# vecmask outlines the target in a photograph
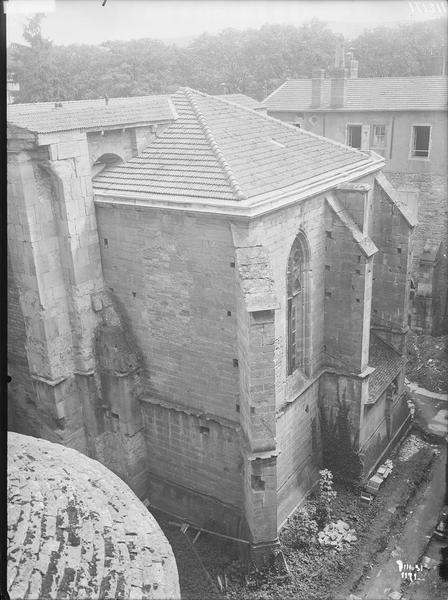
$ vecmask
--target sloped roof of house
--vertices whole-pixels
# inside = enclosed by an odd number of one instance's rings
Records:
[[[157,96],[144,96],[124,98],[110,98],[107,105],[104,98],[100,99],[61,102],[59,107],[56,102],[20,104],[10,104],[7,108],[7,122],[35,133],[48,133],[81,129],[82,130],[114,126],[125,126],[174,120],[176,116],[169,96],[165,95]]]
[[[251,97],[241,93],[235,93],[233,94],[216,95],[216,97],[233,102],[242,106],[253,109],[258,110],[256,109],[264,108],[259,101],[256,100]]]
[[[160,196],[175,198],[186,197],[197,199],[241,200],[296,184],[326,179],[376,164],[378,160],[370,155],[297,128],[216,96],[210,96],[185,87],[172,96],[178,119],[170,125],[138,156],[125,163],[104,170],[93,180],[96,193],[108,192],[117,196],[121,194],[150,198]]]
[[[397,375],[402,367],[406,364],[406,358],[401,355],[379,337],[371,332],[369,350],[369,366],[374,367],[375,371],[369,376],[369,396],[368,403],[374,403]]]
[[[330,107],[330,93],[331,79],[323,79],[323,94],[322,103],[319,109],[312,108],[312,79],[292,79],[288,80],[266,98],[261,104],[269,111],[291,111],[324,110],[352,111],[367,110],[441,110],[446,109],[448,100],[448,78],[444,76],[424,76],[420,77],[401,77],[361,78],[347,79],[346,99],[343,108],[334,109]]]

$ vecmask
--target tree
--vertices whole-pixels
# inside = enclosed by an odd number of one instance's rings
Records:
[[[352,45],[354,49],[355,55],[359,62],[359,77],[381,77],[416,76],[428,74],[430,57],[437,52],[446,52],[447,41],[446,24],[444,18],[412,24],[400,25],[394,28],[386,27],[380,27],[366,31],[353,41]]]
[[[8,54],[8,68],[14,75],[15,80],[20,84],[19,102],[34,102],[52,99],[59,100],[60,74],[54,64],[54,54],[52,42],[42,36],[41,25],[44,14],[38,13],[28,19],[23,32],[23,36],[28,45],[13,44]]]
[[[41,27],[43,14],[36,14],[27,21],[23,34],[26,44],[12,44],[8,53],[8,68],[21,87],[16,102],[29,102],[92,98],[107,95],[111,97],[171,93],[182,86],[189,86],[211,94],[230,93],[244,93],[260,100],[279,86],[288,78],[309,78],[314,67],[329,68],[333,65],[337,35],[322,22],[315,19],[299,27],[288,25],[265,25],[259,29],[234,30],[226,29],[215,35],[204,34],[196,38],[185,48],[150,39],[123,41],[108,41],[100,45],[73,44],[68,46],[57,46],[43,36]],[[366,31],[351,43],[359,63],[360,77],[426,75],[431,54],[442,49],[446,42],[445,19],[390,28],[382,27]]]

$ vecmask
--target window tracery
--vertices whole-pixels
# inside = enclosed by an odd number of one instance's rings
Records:
[[[307,310],[309,301],[308,295],[309,261],[308,245],[304,234],[300,232],[296,237],[291,249],[288,261],[287,284],[287,321],[288,329],[287,352],[287,370],[289,376],[298,369],[308,375],[308,347],[309,327]]]

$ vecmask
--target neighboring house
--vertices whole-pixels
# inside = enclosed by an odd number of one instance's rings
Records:
[[[381,171],[385,160],[378,155],[351,148],[297,128],[230,101],[182,88],[170,98],[100,102],[82,106],[20,107],[9,113],[8,145],[10,297],[9,324],[10,419],[12,429],[69,445],[99,460],[125,480],[141,498],[148,497],[152,505],[249,542],[255,557],[265,556],[275,547],[279,528],[317,481],[322,465],[351,479],[365,478],[404,431],[409,415],[403,389],[413,222]]]
[[[448,139],[447,116],[448,78],[444,75],[420,77],[357,78],[358,62],[350,59],[349,68],[339,65],[327,79],[323,69],[314,69],[312,79],[288,80],[263,101],[269,115],[350,146],[364,150],[371,149],[386,159],[384,172],[412,213],[418,217],[415,239],[415,250],[412,268],[412,292],[414,300],[410,313],[410,324],[416,331],[436,333],[448,325],[447,298],[448,291],[447,274],[448,206],[447,185]]]

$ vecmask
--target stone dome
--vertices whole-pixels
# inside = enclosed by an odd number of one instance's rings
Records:
[[[72,449],[40,439],[9,432],[8,438],[8,590],[11,600],[83,599],[129,599],[180,598],[177,567],[171,547],[153,516],[123,481],[104,466]]]

